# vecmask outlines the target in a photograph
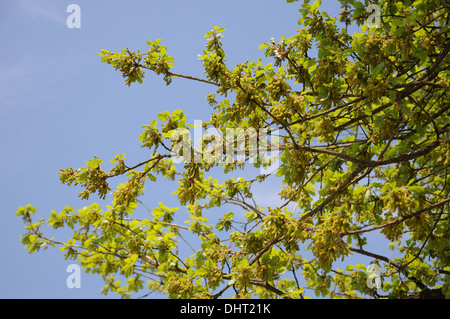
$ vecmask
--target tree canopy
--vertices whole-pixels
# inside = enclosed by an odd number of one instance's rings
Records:
[[[101,275],[105,280],[104,294],[114,292],[126,297],[135,292],[159,291],[171,298],[217,298],[228,296],[239,298],[301,298],[319,296],[330,298],[450,298],[450,249],[449,204],[450,200],[449,35],[450,2],[443,0],[378,0],[368,11],[369,1],[340,0],[342,10],[338,18],[320,10],[320,1],[291,4],[293,11],[300,7],[299,28],[292,36],[269,40],[261,45],[261,57],[229,67],[221,40],[226,30],[216,26],[206,34],[206,47],[199,56],[204,68],[204,78],[176,73],[173,59],[161,40],[148,41],[145,51],[125,49],[120,52],[100,51],[101,61],[120,71],[127,85],[143,82],[145,73],[160,75],[168,86],[173,81],[190,80],[212,88],[204,107],[210,107],[210,120],[199,125],[188,124],[184,111],[162,112],[144,128],[138,140],[149,150],[148,160],[137,163],[120,154],[110,160],[110,169],[97,157],[87,161],[85,167],[60,169],[61,183],[82,187],[80,197],[85,200],[96,196],[104,200],[112,190],[112,201],[108,206],[101,201],[80,209],[67,206],[60,211],[52,211],[48,220],[34,220],[35,206],[19,207],[17,214],[23,218],[26,232],[20,239],[30,253],[58,245],[66,258],[79,261],[85,271]],[[145,206],[144,187],[154,188],[162,178],[179,184],[175,193],[180,207],[168,207],[162,202],[155,208]],[[272,189],[280,181],[277,199],[270,206],[258,203],[253,189],[258,185]],[[74,230],[68,242],[49,238],[43,231],[43,225]],[[189,137],[192,130],[202,130],[202,139],[199,145]],[[351,264],[348,260],[357,255],[368,259],[366,264]],[[111,180],[120,178],[124,181],[113,190],[110,186]],[[385,253],[390,248],[397,257],[389,259]]]

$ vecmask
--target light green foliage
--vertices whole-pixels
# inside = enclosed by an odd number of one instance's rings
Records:
[[[120,176],[126,180],[113,191],[112,205],[93,204],[78,210],[68,206],[60,212],[52,211],[48,220],[33,221],[34,207],[30,205],[18,209],[25,223],[26,232],[21,240],[30,253],[52,246],[60,246],[66,258],[78,260],[86,271],[99,274],[105,278],[104,294],[113,291],[125,297],[140,290],[157,290],[173,298],[216,298],[230,294],[238,299],[258,296],[262,298],[320,296],[334,298],[397,298],[450,296],[450,252],[449,203],[450,181],[449,52],[449,4],[439,0],[376,0],[382,14],[380,27],[368,28],[365,23],[371,13],[366,11],[367,1],[341,0],[342,11],[337,18],[321,11],[320,1],[291,1],[293,9],[300,8],[300,28],[293,36],[262,44],[260,48],[265,56],[256,61],[248,60],[233,67],[228,66],[221,40],[225,28],[215,27],[206,34],[206,49],[199,55],[206,78],[202,79],[172,72],[173,62],[161,40],[148,41],[148,50],[142,53],[125,49],[120,53],[101,50],[102,60],[121,72],[127,85],[143,81],[144,73],[150,71],[162,76],[168,86],[175,77],[192,80],[215,89],[206,97],[211,109],[211,118],[202,129],[214,128],[223,135],[230,128],[280,130],[280,167],[272,172],[245,178],[231,177],[242,168],[269,166],[263,160],[236,162],[190,162],[177,166],[173,162],[170,137],[173,131],[190,127],[183,112],[162,112],[146,126],[138,140],[153,154],[145,161],[131,166],[123,153],[110,160],[113,166],[109,172],[104,171],[103,161],[95,157],[79,169],[66,168],[60,171],[61,183],[82,186],[81,198],[87,199],[96,194],[103,200],[110,190],[109,179]],[[179,182],[175,192],[180,204],[178,208],[167,207],[162,203],[150,210],[141,201],[145,185],[161,178]],[[266,206],[257,203],[252,186],[260,182],[272,190],[276,180],[282,183],[278,200]],[[46,223],[56,229],[66,227],[75,231],[66,243],[45,237],[40,227]],[[368,264],[379,265],[381,289],[368,287]],[[369,248],[369,236],[388,240],[386,247]],[[367,264],[351,265],[352,254],[367,257]],[[192,247],[191,253],[179,249],[184,240]],[[226,174],[223,182],[212,177],[217,172]],[[361,30],[352,35],[347,32],[349,25]],[[392,249],[396,258],[388,258],[383,253]],[[136,211],[146,212],[146,218],[136,218]],[[122,282],[116,278],[119,273],[128,279]],[[336,263],[346,264],[341,270]]]

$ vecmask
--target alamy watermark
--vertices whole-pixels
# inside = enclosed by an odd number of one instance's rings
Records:
[[[67,17],[66,22],[67,27],[71,29],[74,28],[81,28],[81,9],[79,5],[75,4],[71,4],[67,6],[66,12],[71,14]]]
[[[380,28],[381,26],[381,10],[379,5],[375,4],[371,4],[366,8],[366,12],[371,12],[366,23],[367,27],[370,28]]]
[[[71,264],[67,266],[66,271],[66,272],[71,273],[67,278],[66,281],[66,286],[71,289],[74,288],[81,288],[81,269],[79,265],[75,264]]]
[[[372,264],[368,266],[367,271],[369,274],[367,278],[367,284],[368,288],[377,288],[377,289],[381,288],[381,267],[376,264]]]
[[[186,128],[179,128],[171,131],[170,139],[172,140],[172,155],[175,163],[200,163],[204,162],[209,164],[218,163],[243,163],[248,160],[262,164],[261,171],[265,171],[264,165],[277,168],[279,165],[279,142],[278,129],[270,131],[266,128],[260,128],[257,130],[254,128],[226,128],[225,135],[215,129],[202,130],[203,125],[201,120],[194,120],[194,138],[192,141],[190,131]]]

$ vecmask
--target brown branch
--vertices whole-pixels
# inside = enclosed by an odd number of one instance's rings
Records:
[[[158,162],[162,159],[172,157],[172,155],[170,154],[159,154],[159,155],[137,164],[132,167],[127,167],[121,174],[117,173],[112,175],[107,174],[106,173],[105,178],[109,178],[114,177],[119,175],[123,175],[123,174],[148,163],[155,160]]]
[[[286,293],[271,285],[266,281],[267,282],[262,281],[252,280],[249,282],[253,285],[259,286],[264,288],[274,293],[287,299],[291,299],[287,297],[284,297],[286,294]]]
[[[432,64],[427,68],[427,72],[415,81],[404,84],[395,84],[391,86],[394,88],[405,88],[398,93],[397,101],[402,99],[410,95],[418,90],[424,86],[427,85],[427,81],[430,81],[436,77],[437,75],[436,69],[443,60],[448,54],[450,50],[450,41],[449,41],[443,51],[439,55],[433,64]],[[367,117],[367,115],[362,115],[348,121],[345,123],[335,128],[336,132],[344,129],[350,125],[362,119]],[[376,114],[382,111],[393,104],[392,102],[389,102],[373,110],[372,115]]]
[[[285,122],[279,119],[271,112],[265,107],[264,103],[259,103],[255,98],[251,98],[251,99],[256,105],[258,107],[271,117],[274,120],[278,123],[285,129],[289,136],[295,148],[298,148],[299,146],[294,137],[288,126]],[[244,93],[248,93],[242,86],[240,82],[240,76],[236,81],[236,83],[237,87],[243,91]]]
[[[424,284],[416,278],[414,276],[410,277],[409,276],[409,271],[402,265],[400,265],[394,262],[388,258],[384,256],[369,252],[362,249],[358,249],[350,247],[350,251],[354,252],[370,257],[384,261],[398,269],[399,272],[401,272],[407,276],[409,280],[413,281],[422,291],[424,291],[428,289],[425,284]]]
[[[215,82],[199,78],[191,76],[175,73],[171,72],[167,72],[167,76],[168,75],[172,77],[178,77],[201,82],[214,85],[216,86],[220,86],[220,84]]]
[[[359,102],[364,100],[367,97],[362,97],[357,99],[356,99],[347,103],[337,106],[329,110],[313,115],[306,117],[302,119],[297,120],[288,124],[291,125],[289,126],[293,125],[314,119],[315,118],[321,117],[331,113],[338,110]]]
[[[349,161],[363,167],[370,167],[369,162],[366,162],[353,157],[348,155],[344,153],[334,151],[327,149],[322,149],[306,146],[299,145],[296,147],[300,150],[309,152],[314,153],[318,153],[330,155],[344,160]],[[281,145],[280,150],[284,149]]]
[[[404,216],[398,218],[390,222],[377,226],[371,227],[371,228],[355,230],[346,232],[346,233],[341,234],[341,236],[350,235],[368,232],[387,227],[400,223],[406,220],[419,215],[425,212],[430,210],[441,206],[446,204],[446,203],[450,202],[450,198],[447,198],[443,200],[424,208],[417,211],[411,214]]]
[[[390,264],[399,270],[403,269],[402,268],[402,266],[392,261],[388,258],[384,256],[380,255],[361,249],[353,248],[354,247],[349,247],[350,251],[360,254],[370,257],[380,260],[384,261],[389,264]]]
[[[337,196],[347,189],[353,183],[358,181],[366,175],[369,173],[367,173],[355,180],[355,179],[358,175],[364,168],[363,166],[358,166],[347,178],[339,187],[335,190],[318,206],[306,214],[301,217],[300,220],[304,220],[315,215],[315,214],[319,212],[329,203]]]
[[[369,167],[375,167],[380,166],[397,163],[405,162],[416,158],[422,156],[429,154],[429,153],[440,145],[440,141],[435,141],[422,149],[416,152],[410,154],[399,156],[394,158],[384,159],[374,161],[370,161],[365,164]]]
[[[249,262],[249,266],[253,265],[258,259],[274,245],[281,241],[283,238],[283,237],[281,238],[275,238],[270,241],[266,246],[261,249],[257,256],[256,256]]]
[[[356,117],[337,127],[335,127],[335,131],[340,131],[346,128],[350,125],[359,121],[369,116],[365,115],[361,115],[357,117]],[[372,115],[374,115],[382,111],[393,104],[392,102],[389,102],[382,105],[372,111]]]

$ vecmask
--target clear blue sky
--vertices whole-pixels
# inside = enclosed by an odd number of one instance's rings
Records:
[[[148,123],[164,110],[184,109],[191,123],[196,119],[208,120],[210,112],[205,96],[214,89],[207,85],[176,78],[168,88],[162,80],[148,73],[143,84],[127,87],[120,74],[108,65],[101,63],[97,53],[103,49],[120,51],[125,48],[146,50],[146,41],[160,38],[175,60],[174,72],[202,77],[202,67],[197,56],[205,46],[204,34],[216,25],[226,27],[223,41],[229,65],[262,57],[264,52],[256,48],[273,37],[291,36],[298,28],[300,2],[289,4],[282,0],[236,0],[222,1],[210,0],[194,1],[176,0],[172,1],[40,0],[2,0],[0,4],[0,40],[2,44],[0,64],[0,197],[1,211],[0,238],[2,245],[0,261],[0,298],[98,298],[103,285],[102,279],[82,273],[81,289],[69,289],[66,285],[66,267],[70,264],[56,248],[29,255],[18,239],[24,231],[23,222],[15,214],[18,207],[31,203],[38,209],[37,217],[47,219],[51,210],[60,211],[66,204],[78,209],[95,201],[104,206],[109,203],[94,198],[88,202],[79,200],[77,196],[79,189],[62,185],[59,181],[58,169],[69,167],[78,168],[95,155],[107,162],[117,154],[126,152],[128,161],[135,163],[142,161],[147,155],[138,142],[141,126]],[[81,7],[81,29],[70,29],[66,26],[67,6],[73,2]],[[143,198],[150,207],[167,197],[168,190],[158,186]],[[322,6],[331,14],[337,14],[337,1],[328,1]],[[174,199],[167,199],[168,207]]]

